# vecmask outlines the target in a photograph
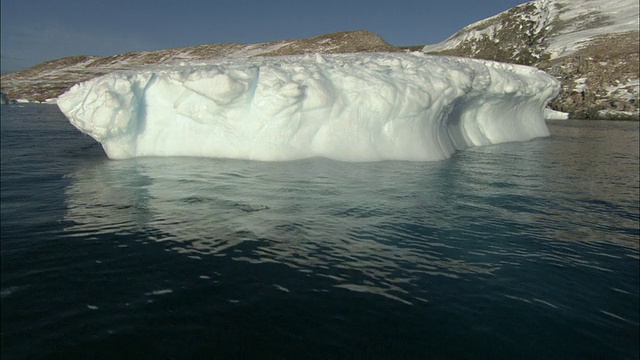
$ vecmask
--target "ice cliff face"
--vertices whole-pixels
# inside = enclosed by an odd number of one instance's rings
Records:
[[[408,54],[373,53],[369,54],[293,56],[224,61],[217,64],[146,69],[133,72],[115,72],[75,86],[58,98],[58,105],[75,127],[100,142],[110,158],[121,159],[139,156],[194,156],[251,159],[271,161],[319,157],[348,161],[372,161],[388,159],[425,161],[446,159],[456,150],[467,147],[530,139],[549,135],[543,119],[543,108],[560,90],[557,81],[547,74],[530,67],[467,59],[429,56],[418,53]]]
[[[470,25],[438,44],[425,46],[423,51],[431,54],[454,55],[536,66],[562,81],[562,93],[550,104],[554,109],[569,112],[576,118],[605,118],[609,117],[638,118],[638,66],[639,50],[638,46],[639,12],[640,6],[636,0],[535,0],[517,6],[497,15]]]

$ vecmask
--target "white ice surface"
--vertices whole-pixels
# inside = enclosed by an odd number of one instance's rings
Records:
[[[374,161],[387,159],[425,161],[447,159],[456,149],[530,139],[549,135],[543,116],[544,107],[559,91],[559,83],[547,74],[530,67],[451,57],[435,57],[417,53],[405,54],[378,53],[374,54],[314,55],[244,59],[199,66],[190,65],[148,69],[131,72],[115,72],[75,86],[58,98],[57,104],[75,127],[102,143],[109,158],[122,159],[139,156],[192,156],[248,159],[272,161],[322,157],[345,161]]]
[[[544,118],[547,120],[565,120],[569,118],[569,114],[564,112],[558,111],[549,108],[545,108],[547,109],[544,109]]]

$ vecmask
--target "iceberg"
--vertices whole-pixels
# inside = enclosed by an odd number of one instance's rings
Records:
[[[554,110],[549,108],[545,108],[544,111],[544,118],[547,120],[565,120],[569,118],[569,113]]]
[[[225,60],[216,63],[188,64],[114,72],[74,86],[56,99],[58,106],[76,128],[100,142],[109,158],[118,159],[147,156],[188,156],[280,161],[322,157],[343,161],[368,161],[391,160],[430,161],[446,159],[456,151],[469,147],[528,140],[549,135],[544,119],[544,108],[559,93],[560,85],[552,76],[531,67],[464,58],[431,56],[420,53],[359,53],[361,54],[308,55]]]

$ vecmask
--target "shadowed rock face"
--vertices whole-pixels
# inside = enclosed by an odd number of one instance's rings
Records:
[[[177,63],[188,61],[201,62],[226,58],[235,58],[316,53],[386,52],[397,52],[402,50],[389,44],[376,34],[366,31],[354,31],[327,34],[305,39],[285,40],[254,44],[227,43],[199,45],[181,48],[142,52],[133,52],[105,57],[89,56],[75,56],[49,61],[19,72],[1,75],[2,91],[10,99],[26,99],[40,101],[57,97],[75,84],[118,70],[127,70],[146,66]]]

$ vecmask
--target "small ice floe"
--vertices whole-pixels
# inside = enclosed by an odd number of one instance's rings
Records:
[[[0,290],[0,298],[4,299],[12,295],[16,292],[24,289],[25,287],[18,286],[15,286],[6,288]]]
[[[99,307],[94,305],[87,305],[87,308],[91,310],[95,310],[99,309]]]
[[[245,212],[255,212],[269,209],[269,207],[265,205],[259,205],[261,204],[256,205],[248,204],[241,204],[239,203],[235,205],[241,210]]]
[[[284,287],[277,284],[273,284],[273,286],[279,290],[283,291],[284,292],[289,293],[290,291],[290,290]]]
[[[564,120],[568,119],[569,115],[569,114],[564,112],[553,110],[549,108],[545,108],[544,110],[544,114],[543,115],[545,120]]]
[[[145,293],[145,295],[150,296],[155,296],[168,294],[173,292],[173,290],[171,289],[162,289],[160,290],[153,291],[151,292]]]
[[[551,307],[558,309],[559,307],[551,303],[537,298],[533,298],[532,300],[537,302],[548,306]]]
[[[618,315],[614,314],[613,313],[602,310],[600,310],[600,312],[613,318],[626,322],[628,322],[628,320]]]
[[[621,289],[615,288],[610,288],[613,290],[621,293],[628,294],[629,294],[629,292]]]
[[[505,297],[516,300],[528,303],[532,303],[531,302],[530,300],[515,296],[504,294]]]

